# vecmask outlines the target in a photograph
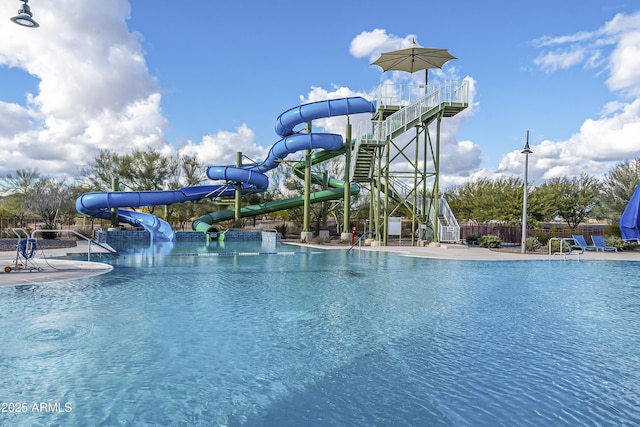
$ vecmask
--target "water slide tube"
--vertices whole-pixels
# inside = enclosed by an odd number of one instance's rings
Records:
[[[189,201],[197,201],[204,198],[229,197],[235,194],[235,187],[228,184],[214,185],[185,187],[177,190],[157,191],[109,192],[98,192],[86,193],[79,196],[76,202],[76,209],[79,213],[102,219],[111,219],[111,208],[117,208],[118,222],[125,222],[137,227],[141,227],[149,231],[153,242],[175,242],[175,234],[170,224],[150,213],[121,209],[123,207],[134,208],[148,206],[165,205]],[[265,191],[268,186],[268,180],[266,176],[241,169],[228,167],[228,168],[209,171],[208,175],[214,179],[224,179],[244,182],[242,189],[246,193]]]
[[[197,201],[205,198],[232,197],[235,193],[235,183],[241,183],[242,195],[265,191],[268,186],[268,179],[264,172],[274,168],[289,154],[301,150],[321,148],[330,151],[340,150],[344,146],[340,135],[319,133],[297,134],[293,130],[296,125],[319,118],[376,111],[374,105],[363,98],[356,97],[324,101],[304,105],[288,110],[278,117],[275,131],[283,138],[272,147],[266,159],[261,164],[241,167],[227,166],[212,166],[207,169],[207,176],[213,180],[225,180],[225,184],[186,187],[176,190],[153,191],[111,192],[93,192],[80,195],[76,202],[76,208],[79,213],[102,219],[111,219],[111,208],[117,209],[118,221],[141,227],[149,231],[153,242],[175,242],[175,233],[167,222],[149,213],[123,209],[162,205],[191,201]],[[250,206],[241,211],[241,216],[251,216],[299,206],[303,203],[295,198],[288,201],[277,201],[262,205],[252,210]],[[192,226],[194,230],[207,232],[212,224],[229,218],[213,218],[211,214],[197,219]],[[317,202],[331,200],[328,193],[322,192],[311,200]],[[339,185],[339,181],[333,180],[329,185]],[[338,192],[344,191],[334,189],[336,199]],[[351,191],[356,191],[353,184]]]
[[[351,97],[317,102],[298,106],[286,111],[279,116],[276,121],[275,132],[283,138],[273,145],[264,162],[249,169],[265,172],[278,166],[289,154],[308,149],[323,149],[324,151],[314,153],[311,158],[312,164],[323,162],[344,153],[347,146],[343,143],[341,135],[322,133],[296,133],[294,128],[303,123],[317,119],[335,116],[375,112],[375,105],[361,97]],[[240,209],[240,217],[247,217],[261,215],[272,212],[298,207],[304,205],[304,195],[292,198],[255,205],[246,206]],[[315,192],[310,195],[311,203],[315,203],[344,198],[344,181],[333,179],[329,179],[329,189]],[[224,210],[202,216],[193,222],[192,228],[197,231],[207,232],[213,224],[221,221],[235,218],[235,210]],[[296,164],[293,169],[297,177],[304,178],[304,161]],[[350,184],[350,194],[357,194],[360,189],[358,185]],[[312,180],[317,183],[322,183],[322,177],[312,174]]]

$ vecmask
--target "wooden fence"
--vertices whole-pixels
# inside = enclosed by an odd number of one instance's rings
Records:
[[[471,234],[488,235],[495,235],[504,243],[520,244],[522,240],[522,225],[512,225],[494,224],[491,223],[487,224],[461,224],[460,238],[466,241],[466,237]],[[602,224],[594,225],[579,225],[577,230],[564,225],[553,224],[555,225],[538,228],[527,227],[527,237],[534,237],[542,235],[546,235],[550,237],[571,237],[572,234],[581,234],[586,237],[592,235],[603,235],[606,226]]]

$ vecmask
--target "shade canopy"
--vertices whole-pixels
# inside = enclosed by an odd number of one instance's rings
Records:
[[[450,54],[447,49],[424,48],[420,46],[413,40],[411,44],[406,48],[394,51],[384,53],[375,61],[371,64],[381,67],[385,71],[403,71],[411,73],[421,70],[427,70],[431,68],[440,68],[449,60],[457,58]]]
[[[626,241],[631,241],[635,240],[640,242],[640,184],[636,188],[623,212],[619,221],[619,226],[622,239]]]

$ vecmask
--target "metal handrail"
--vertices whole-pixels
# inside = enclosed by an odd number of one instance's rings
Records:
[[[435,217],[434,199],[428,198],[423,201],[422,195],[418,193],[416,210],[419,214],[428,215],[432,224],[438,227],[438,236],[440,236],[440,241],[447,241],[456,242],[460,240],[460,228],[459,224],[446,200],[442,197],[438,198],[438,213],[447,220],[445,225],[440,219]],[[392,177],[390,179],[390,186],[393,190],[398,192],[403,198],[407,198],[413,190],[413,187],[400,179]],[[426,205],[427,212],[423,212],[422,205]]]
[[[570,242],[575,240],[572,238],[551,238],[548,242],[549,258],[553,255],[562,255],[566,260],[566,256],[572,254],[574,248],[579,246],[572,245]],[[560,241],[560,252],[552,252],[552,241]],[[578,254],[578,260],[580,257],[580,255],[584,253],[584,248],[580,247],[581,251]],[[565,245],[567,249],[567,252],[563,252],[562,249],[563,245]]]
[[[59,233],[64,232],[71,233],[87,241],[88,253],[87,251],[88,259],[86,260],[90,261],[91,255],[91,244],[94,244],[99,247],[105,250],[110,254],[116,256],[120,255],[113,249],[83,235],[73,230],[69,230],[59,229],[61,230],[53,229],[46,229],[42,230],[34,230],[31,235],[33,239],[36,233],[52,232]],[[21,229],[22,230],[26,232],[25,230]]]
[[[364,232],[349,248],[347,251],[347,253],[349,252],[357,245],[368,235],[372,235],[379,234],[376,232]],[[380,236],[378,236],[378,242],[380,242]]]
[[[443,104],[463,103],[461,104],[469,104],[469,85],[468,81],[449,80],[438,86],[429,86],[426,91],[424,85],[413,85],[391,84],[381,85],[376,92],[375,101],[377,106],[396,106],[401,108],[383,121],[374,121],[362,122],[357,129],[356,136],[357,146],[361,141],[382,142],[395,131],[403,127],[431,109]]]

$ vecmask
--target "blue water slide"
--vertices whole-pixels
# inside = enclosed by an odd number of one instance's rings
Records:
[[[350,97],[316,102],[302,105],[293,108],[286,111],[279,116],[276,121],[275,131],[279,136],[284,137],[295,133],[294,128],[299,124],[321,118],[364,113],[368,112],[375,113],[375,104],[360,97]]]
[[[342,115],[369,113],[373,114],[375,110],[375,104],[360,97],[354,97],[322,101],[301,105],[288,110],[281,114],[276,120],[276,133],[283,138],[274,144],[263,162],[248,169],[265,172],[276,167],[289,155],[299,151],[321,149],[330,152],[336,152],[344,149],[345,145],[340,135],[325,133],[296,133],[295,126],[317,119]],[[304,205],[304,197],[296,197],[291,199],[274,201],[261,204],[243,207],[240,212],[240,216],[254,216],[291,208]],[[192,228],[197,231],[208,232],[212,223],[235,218],[235,213],[231,210],[208,214],[196,219],[192,224]],[[312,193],[311,198],[312,202],[318,202],[339,199],[344,196],[344,191],[335,191],[345,185],[344,181],[334,180],[329,180],[329,186],[335,189]],[[359,187],[353,183],[350,187],[351,194],[357,194]],[[321,177],[314,180],[321,182]],[[327,159],[333,156],[329,155]]]
[[[111,219],[111,208],[117,208],[118,222],[124,222],[149,231],[154,242],[170,242],[175,241],[175,234],[170,224],[150,213],[120,209],[121,207],[133,208],[162,205],[192,201],[196,201],[206,198],[229,197],[235,195],[235,187],[225,184],[186,187],[176,190],[151,191],[113,192],[98,192],[86,193],[79,196],[76,202],[76,209],[79,213],[102,219]],[[268,186],[268,179],[263,173],[229,166],[220,166],[207,169],[207,176],[213,180],[224,180],[230,182],[242,182],[242,192],[247,193],[265,191]]]
[[[278,166],[289,154],[308,149],[321,149],[332,151],[341,149],[344,145],[340,135],[321,133],[297,133],[293,130],[297,125],[316,119],[334,116],[375,112],[375,105],[361,97],[330,100],[301,105],[286,111],[277,118],[276,133],[283,138],[272,146],[266,158],[262,163],[242,166],[212,166],[207,169],[207,176],[213,180],[225,180],[225,184],[186,187],[176,190],[117,192],[93,192],[80,195],[76,202],[76,208],[79,213],[102,219],[111,219],[111,208],[117,209],[118,220],[149,231],[153,242],[175,242],[175,233],[167,222],[149,213],[124,209],[171,204],[189,201],[196,201],[206,198],[233,197],[236,190],[235,183],[240,183],[242,193],[247,194],[265,191],[268,187],[268,178],[264,173]],[[197,219],[192,227],[199,230],[204,227],[196,227]]]

